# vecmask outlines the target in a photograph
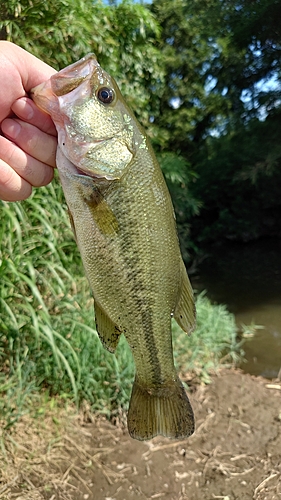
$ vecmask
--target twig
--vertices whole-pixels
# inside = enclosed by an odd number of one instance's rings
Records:
[[[164,445],[153,446],[153,444],[151,445],[148,444],[150,443],[145,443],[149,446],[149,450],[148,450],[142,454],[142,458],[143,457],[147,456],[150,452],[155,452],[161,450],[172,448],[179,445],[179,442],[174,442]],[[181,442],[180,444],[182,445],[183,443]]]
[[[28,477],[22,474],[22,477],[24,480],[25,481],[29,484],[29,487],[30,485],[32,489],[36,489],[35,485],[34,485]]]
[[[86,482],[78,473],[75,469],[77,468],[74,465],[74,469],[73,467],[72,472],[76,477],[80,482],[81,480],[81,482],[88,491],[91,495],[92,493],[92,492],[90,488],[88,486]]]
[[[241,454],[230,458],[231,461],[235,461],[243,458],[252,458],[252,459],[254,458],[246,454]]]
[[[230,472],[230,475],[235,476],[244,475],[248,474],[248,473],[253,471],[256,468],[254,467],[253,467],[249,469],[244,470],[246,471],[240,472],[236,472],[238,473],[232,472]]]
[[[257,495],[269,481],[279,475],[279,473],[272,473],[270,476],[265,479],[255,488],[254,495],[254,500],[257,496]]]
[[[16,476],[9,482],[4,485],[0,490],[0,496],[3,493],[19,479],[19,475]]]
[[[65,472],[62,477],[62,481],[65,481],[70,471],[73,469],[74,465],[73,463],[72,463]]]
[[[210,420],[215,417],[215,412],[211,412],[213,413],[208,414],[206,418],[204,420],[196,430],[194,436],[198,435],[201,431],[203,429],[207,426]],[[189,440],[192,439],[192,435],[190,439],[189,437]]]
[[[90,454],[81,448],[70,438],[66,435],[63,437],[68,441],[82,454],[87,458],[88,458],[92,461],[94,461],[95,465],[101,470],[110,485],[114,484],[113,483],[113,482],[110,478],[105,469],[95,456],[90,455]],[[106,467],[110,472],[110,474],[116,477],[120,477],[120,474],[116,473],[110,469],[111,468]]]
[[[281,385],[279,384],[266,384],[265,387],[269,389],[272,389],[281,390]]]

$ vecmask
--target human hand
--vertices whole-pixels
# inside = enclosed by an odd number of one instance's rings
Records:
[[[17,201],[25,199],[31,194],[32,186],[42,186],[47,184],[52,180],[55,164],[55,158],[57,142],[55,127],[50,117],[39,110],[28,96],[30,89],[48,79],[54,74],[55,70],[23,49],[7,41],[0,41],[0,65],[1,69],[0,84],[0,122],[1,126],[0,145],[0,199],[7,201]]]

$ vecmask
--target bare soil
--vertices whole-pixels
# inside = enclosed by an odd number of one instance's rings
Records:
[[[190,397],[195,412],[197,429],[192,437],[184,441],[172,441],[159,437],[149,442],[139,442],[131,439],[123,425],[115,426],[103,419],[91,417],[86,408],[77,416],[72,409],[51,411],[39,420],[25,417],[5,436],[0,459],[0,498],[24,500],[127,500],[132,499],[209,500],[217,498],[228,500],[281,500],[281,384],[234,371],[225,370],[212,378],[212,384],[202,387],[196,385]]]

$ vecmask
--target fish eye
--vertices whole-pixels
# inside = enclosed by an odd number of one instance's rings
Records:
[[[101,103],[102,102],[104,104],[110,104],[114,100],[115,94],[113,89],[106,87],[101,87],[97,92],[97,97]]]

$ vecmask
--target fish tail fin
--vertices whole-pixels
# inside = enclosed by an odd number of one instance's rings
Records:
[[[183,386],[178,377],[167,384],[158,388],[150,388],[141,386],[136,377],[133,387],[128,415],[128,429],[131,437],[140,440],[148,440],[159,434],[169,438],[184,439],[191,435],[194,431],[194,420],[193,411]]]

